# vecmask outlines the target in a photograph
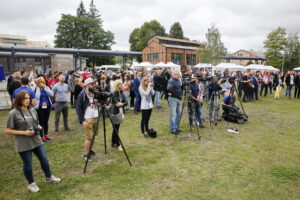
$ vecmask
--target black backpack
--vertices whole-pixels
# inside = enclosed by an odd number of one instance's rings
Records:
[[[149,137],[154,138],[158,137],[157,136],[157,133],[154,129],[150,128],[152,129],[148,130],[148,132],[147,132],[149,136]]]

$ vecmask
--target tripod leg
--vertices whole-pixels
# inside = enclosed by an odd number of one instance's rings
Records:
[[[94,143],[95,137],[98,129],[100,118],[99,116],[97,119],[97,121],[95,129],[93,129],[93,135],[91,143],[89,150],[89,152],[90,152]],[[89,157],[88,157],[85,163],[84,169],[83,172],[84,174],[86,171],[89,160]],[[99,110],[100,111],[98,107],[98,114],[99,112],[100,114]]]
[[[248,117],[245,112],[243,104],[239,96],[238,97],[238,98],[242,108],[242,110],[246,117],[247,116]],[[237,89],[235,84],[233,86],[235,91],[236,91],[237,94]]]
[[[118,131],[115,127],[112,121],[110,114],[106,108],[105,109],[105,110],[111,123],[114,130],[115,131],[116,131],[118,139],[123,149],[123,151],[125,155],[130,166],[132,166],[132,165],[128,156],[125,148],[120,138]]]
[[[103,133],[104,137],[104,144],[105,154],[107,154],[107,150],[106,135],[106,130],[105,115],[105,108],[106,107],[102,106],[102,113],[103,123],[103,127],[104,135]]]

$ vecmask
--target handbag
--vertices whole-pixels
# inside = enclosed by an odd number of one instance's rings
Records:
[[[157,136],[157,133],[154,129],[150,128],[152,129],[148,130],[148,132],[147,132],[149,136],[149,137],[154,138],[158,137]]]
[[[121,124],[124,118],[123,110],[120,106],[119,111],[119,113],[117,114],[113,114],[113,112],[111,112],[111,116],[112,124],[116,125]],[[112,110],[114,110],[113,108]]]

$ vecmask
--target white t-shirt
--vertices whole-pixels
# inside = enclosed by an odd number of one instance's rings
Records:
[[[95,118],[99,116],[98,111],[98,109],[97,105],[96,105],[93,103],[93,99],[91,98],[89,98],[90,104],[87,108],[85,112],[84,118],[87,119],[91,118]]]

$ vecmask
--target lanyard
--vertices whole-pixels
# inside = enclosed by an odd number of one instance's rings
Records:
[[[29,130],[29,125],[26,119],[25,118],[24,114],[23,114],[22,110],[19,110],[23,118],[27,125],[27,126]],[[37,127],[38,127],[38,123],[35,121],[33,116],[30,111],[31,110],[28,110],[33,120]]]

